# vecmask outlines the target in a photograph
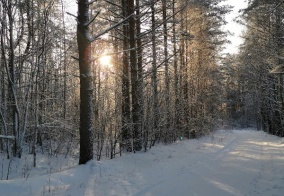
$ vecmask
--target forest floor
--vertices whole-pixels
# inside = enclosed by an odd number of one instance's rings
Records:
[[[196,195],[205,196],[225,196],[229,195],[266,196],[282,196],[284,193],[284,138],[279,138],[275,136],[269,135],[261,131],[247,130],[234,130],[232,131],[219,131],[209,136],[203,137],[199,139],[180,141],[170,145],[153,147],[149,152],[129,153],[111,160],[96,161],[92,161],[85,165],[65,167],[64,159],[59,159],[58,168],[54,168],[47,174],[43,174],[40,168],[31,168],[28,174],[27,171],[21,171],[19,177],[15,176],[10,180],[0,180],[0,195],[6,196],[43,195],[81,196],[85,195],[92,196],[107,196],[111,195],[116,196],[122,195],[149,196],[192,196]],[[8,165],[2,164],[2,177],[6,175],[3,172]],[[21,158],[22,162],[26,159]]]

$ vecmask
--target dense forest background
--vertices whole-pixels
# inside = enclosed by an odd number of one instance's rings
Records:
[[[243,127],[255,127],[283,137],[284,110],[283,81],[283,1],[277,0],[251,0],[247,9],[241,11],[242,17],[237,20],[248,28],[243,36],[244,41],[239,50],[239,54],[222,54],[227,34],[222,27],[226,22],[224,17],[232,8],[228,5],[221,5],[222,0],[100,0],[94,1],[78,0],[78,15],[67,13],[68,1],[58,0],[0,0],[1,49],[0,60],[0,149],[9,158],[13,156],[21,157],[22,153],[32,153],[36,161],[36,153],[46,153],[51,156],[76,154],[81,145],[80,163],[84,163],[92,157],[99,160],[103,157],[113,158],[123,151],[146,151],[157,143],[172,143],[178,139],[199,137],[220,128]]]

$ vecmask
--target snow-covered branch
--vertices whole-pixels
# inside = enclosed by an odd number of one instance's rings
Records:
[[[126,18],[114,25],[99,33],[92,38],[88,38],[91,39],[88,41],[92,42],[99,38],[101,36],[107,33],[113,29],[119,26],[126,21],[131,17],[133,17],[133,14],[130,15]]]

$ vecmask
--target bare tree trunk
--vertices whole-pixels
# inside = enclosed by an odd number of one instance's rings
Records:
[[[137,58],[136,39],[136,34],[135,27],[136,29],[135,19],[135,15],[134,15],[135,11],[134,0],[128,0],[128,14],[131,15],[133,14],[134,16],[130,17],[129,22],[129,45],[131,50],[130,51],[130,64],[131,82],[131,86],[132,104],[131,102],[132,108],[132,119],[133,127],[132,125],[133,130],[132,135],[133,143],[133,147],[134,151],[135,151],[141,150],[142,145],[141,144],[141,124],[140,119],[139,96],[139,92],[138,79],[139,81],[138,74]]]
[[[138,73],[137,77],[138,77],[137,85],[138,91],[137,90],[138,95],[139,111],[139,122],[140,126],[141,134],[144,133],[144,124],[143,126],[144,120],[144,103],[143,88],[144,90],[143,83],[143,64],[142,59],[143,61],[142,54],[143,50],[142,45],[141,34],[140,7],[140,0],[136,0],[136,40],[137,46],[136,44],[137,50],[137,65]],[[148,139],[143,136],[144,140],[146,139]],[[141,149],[142,145],[138,147]],[[135,149],[138,150],[140,150],[139,149]]]
[[[63,63],[64,69],[63,67],[64,77],[64,81],[63,98],[63,117],[65,121],[66,119],[66,113],[67,107],[66,109],[67,101],[67,63],[66,58],[67,60],[67,55],[66,38],[66,29],[64,13],[64,4],[63,0],[61,0],[62,18],[63,32],[63,46],[64,58]],[[65,122],[64,124],[64,129],[65,127]]]
[[[157,61],[156,42],[156,32],[154,29],[156,28],[156,24],[155,13],[156,13],[155,6],[155,0],[152,0],[151,5],[151,25],[152,33],[151,37],[152,45],[152,74],[151,78],[152,88],[152,94],[153,98],[152,103],[152,113],[153,117],[152,119],[153,123],[152,127],[152,131],[154,134],[154,138],[153,138],[150,146],[153,146],[158,138],[159,138],[158,127],[159,112],[158,109],[158,93],[157,74]]]
[[[8,57],[9,55],[7,69],[9,87],[9,91],[8,96],[9,94],[10,108],[10,116],[12,119],[12,127],[13,133],[15,137],[14,144],[13,156],[18,156],[20,159],[21,155],[21,148],[19,145],[20,136],[19,133],[19,114],[17,101],[16,88],[15,67],[15,55],[14,48],[15,50],[14,29],[14,22],[13,9],[12,2],[8,2],[10,3],[6,4],[7,8],[7,12],[9,27],[8,31],[9,35],[9,41],[8,45],[9,45]]]
[[[79,55],[80,82],[80,155],[79,164],[84,164],[93,158],[93,99],[92,101],[93,95],[92,71],[91,62],[91,41],[87,38],[89,38],[88,26],[89,20],[89,5],[88,0],[78,0],[78,15],[77,20],[78,18],[77,29],[77,39]]]
[[[6,93],[8,86],[6,82],[5,72],[6,68],[6,56],[5,51],[6,53],[5,46],[5,41],[6,29],[2,27],[4,27],[4,21],[6,21],[6,15],[3,9],[1,9],[1,33],[1,75],[1,82],[2,86],[1,93],[1,107],[0,111],[1,115],[2,127],[3,133],[6,135],[8,135],[7,114],[7,95]],[[10,159],[10,151],[9,147],[10,145],[10,141],[6,139],[5,144],[7,156],[7,159]],[[1,139],[2,140],[1,142],[5,140]]]
[[[164,135],[165,140],[163,140],[167,143],[168,142],[170,123],[170,90],[169,71],[168,50],[168,38],[167,21],[166,23],[167,17],[167,2],[166,0],[162,0],[163,19],[164,23],[163,24],[163,35],[164,47],[165,71],[165,91],[164,89],[165,95],[165,131],[166,135]]]
[[[125,22],[123,26],[123,46],[122,67],[122,142],[126,149],[130,147],[130,140],[129,142],[130,136],[130,128],[129,126],[131,118],[130,113],[130,92],[129,71],[129,58],[127,50],[129,49],[129,44],[128,35],[129,37],[128,31],[129,25],[128,27],[128,22]],[[128,17],[127,0],[122,0],[123,14],[124,18]]]
[[[179,99],[178,80],[178,65],[177,54],[177,50],[176,27],[176,17],[175,13],[176,9],[175,8],[176,4],[176,0],[173,0],[172,4],[173,22],[173,43],[173,51],[174,57],[173,57],[174,75],[174,90],[175,94],[174,111],[174,121],[175,137],[175,139],[177,135],[177,131],[180,129],[179,124],[180,124],[179,119]]]

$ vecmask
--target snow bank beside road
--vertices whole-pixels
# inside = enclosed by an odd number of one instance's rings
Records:
[[[282,196],[284,192],[284,140],[280,138],[261,132],[250,130],[236,130],[232,131],[220,131],[210,136],[195,140],[180,141],[172,145],[155,147],[146,153],[141,152],[133,154],[131,153],[113,160],[98,161],[92,161],[83,166],[77,166],[71,169],[52,174],[5,181],[0,181],[0,185],[1,195],[70,195],[74,196],[81,195],[100,196],[119,195],[156,196],[177,195],[181,196],[196,195],[208,196],[216,195],[220,196],[225,195],[277,195]]]

